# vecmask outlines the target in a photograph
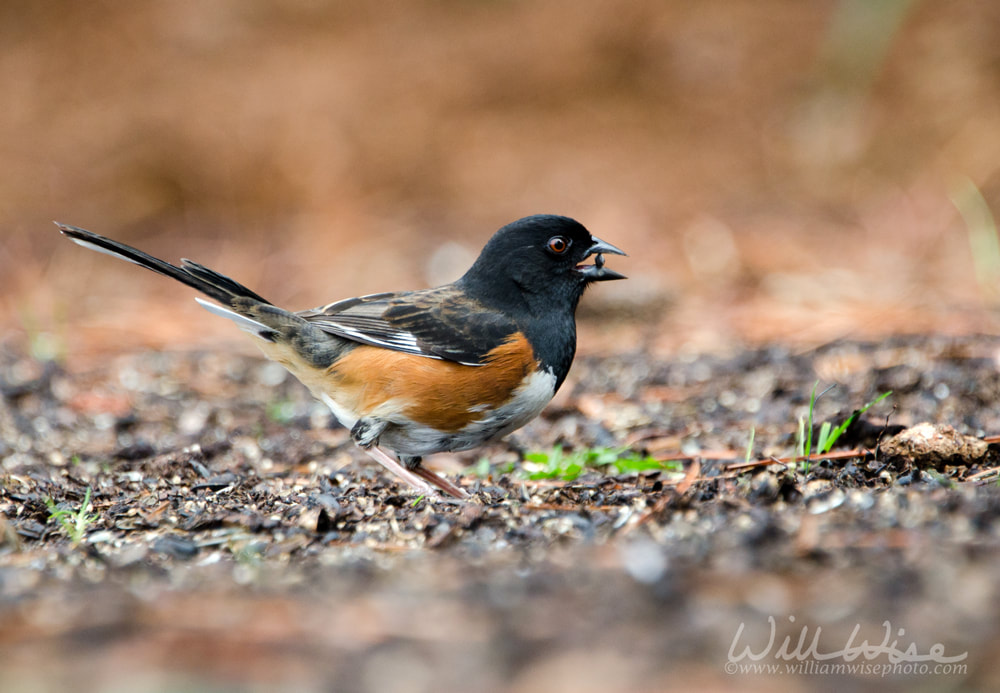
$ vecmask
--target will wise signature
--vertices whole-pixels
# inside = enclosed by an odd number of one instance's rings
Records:
[[[736,632],[728,654],[729,662],[739,662],[744,660],[759,661],[769,656],[777,660],[792,661],[841,659],[846,662],[852,662],[860,657],[870,661],[886,655],[890,663],[905,662],[923,662],[950,663],[965,660],[969,652],[949,656],[945,654],[945,646],[940,643],[932,644],[926,653],[921,653],[913,640],[901,647],[900,641],[905,635],[905,628],[894,629],[888,619],[882,623],[884,630],[882,641],[876,644],[867,639],[857,642],[861,629],[861,624],[855,625],[844,646],[838,649],[825,650],[821,645],[822,627],[817,627],[811,631],[809,626],[802,626],[797,641],[793,642],[793,635],[786,636],[775,651],[775,642],[777,638],[777,626],[774,616],[768,616],[769,638],[765,646],[757,652],[747,643],[739,651],[746,624],[741,622]],[[789,615],[789,621],[794,623],[795,617]]]

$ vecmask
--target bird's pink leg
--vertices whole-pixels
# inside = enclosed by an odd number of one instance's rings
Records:
[[[460,487],[432,471],[421,466],[419,466],[414,469],[409,471],[427,481],[446,493],[456,498],[463,499],[468,497],[468,494]]]
[[[428,469],[418,465],[414,470],[408,469],[390,455],[375,445],[361,448],[386,469],[415,489],[421,492],[428,493],[435,498],[439,497],[434,487],[455,498],[463,499],[468,497],[467,493],[460,487]]]
[[[417,490],[426,493],[430,493],[436,496],[436,492],[433,486],[409,470],[385,452],[376,446],[361,448],[380,464],[388,471],[395,475],[412,487]]]

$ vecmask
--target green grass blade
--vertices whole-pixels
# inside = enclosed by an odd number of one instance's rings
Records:
[[[753,449],[755,436],[755,426],[751,426],[750,432],[745,454],[745,462],[749,463],[752,456]]]
[[[817,379],[814,383],[811,393],[808,414],[808,422],[806,434],[806,441],[803,455],[807,457],[812,453],[812,433],[814,422],[814,412],[816,400],[817,399],[816,392],[819,382]]]
[[[841,437],[851,424],[872,407],[885,399],[892,394],[892,391],[887,391],[875,399],[869,402],[859,409],[854,412],[843,422],[832,431],[825,444],[820,447],[821,452],[825,453],[830,451],[837,440]]]
[[[831,431],[831,424],[828,422],[823,422],[820,429],[817,444],[817,450],[825,453],[829,451],[828,443]]]

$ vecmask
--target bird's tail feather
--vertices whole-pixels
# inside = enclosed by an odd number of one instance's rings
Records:
[[[196,298],[199,304],[214,314],[231,320],[243,330],[259,338],[258,344],[267,356],[284,364],[294,373],[306,372],[311,373],[313,369],[326,369],[346,352],[355,347],[354,343],[326,332],[297,314],[275,306],[251,290],[232,279],[199,264],[186,259],[176,266],[127,245],[82,229],[57,223],[62,233],[84,247],[120,258],[176,280],[196,289],[222,304],[218,305]],[[295,363],[310,368],[304,371],[296,370]]]
[[[170,277],[199,291],[227,306],[231,306],[234,298],[247,298],[268,305],[268,301],[240,283],[193,261],[182,259],[180,267],[166,262],[130,246],[83,229],[55,222],[61,232],[81,246],[131,262],[163,275]]]

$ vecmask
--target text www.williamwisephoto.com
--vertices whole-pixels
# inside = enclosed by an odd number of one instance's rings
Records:
[[[901,676],[946,676],[967,674],[967,652],[948,653],[944,645],[936,642],[922,650],[917,641],[907,636],[905,628],[896,628],[888,621],[883,621],[877,638],[866,637],[861,624],[856,624],[845,641],[837,642],[831,636],[824,636],[822,626],[802,625],[779,640],[777,620],[771,615],[765,624],[751,632],[744,621],[740,623],[734,635],[724,668],[728,675],[844,675],[874,677]],[[788,616],[789,624],[796,624],[796,616]]]

